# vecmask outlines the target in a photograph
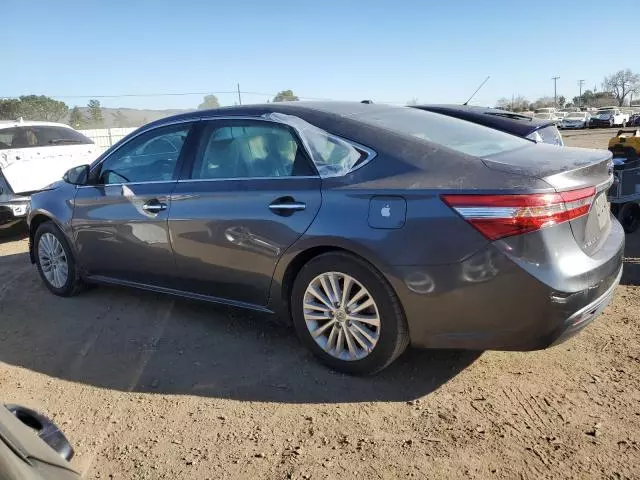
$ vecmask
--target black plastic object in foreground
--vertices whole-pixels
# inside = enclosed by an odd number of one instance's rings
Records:
[[[64,435],[59,429],[51,420],[35,411],[18,405],[6,405],[6,408],[11,412],[24,424],[34,430],[39,437],[65,460],[70,461],[74,455],[74,451],[70,443]]]

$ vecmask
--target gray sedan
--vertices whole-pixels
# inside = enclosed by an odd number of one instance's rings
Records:
[[[325,364],[340,371],[358,374],[380,371],[408,347],[526,350],[546,348],[573,335],[595,318],[608,303],[621,276],[624,232],[610,214],[605,192],[612,183],[611,153],[538,144],[496,130],[432,112],[374,104],[293,102],[200,111],[166,118],[140,128],[89,165],[70,170],[62,181],[33,196],[29,218],[31,257],[49,291],[61,296],[76,295],[87,282],[123,285],[269,313],[292,322],[302,342]]]

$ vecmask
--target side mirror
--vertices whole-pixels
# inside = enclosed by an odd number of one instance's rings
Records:
[[[73,185],[86,185],[88,181],[89,177],[90,167],[89,165],[81,165],[70,169],[64,174],[63,179],[66,182]]]

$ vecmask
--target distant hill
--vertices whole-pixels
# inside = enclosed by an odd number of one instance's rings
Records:
[[[189,109],[147,110],[126,108],[107,108],[103,107],[102,112],[104,119],[104,127],[138,127],[144,124],[169,116],[190,111]],[[122,119],[125,122],[117,122],[115,113],[119,111],[123,115]],[[88,117],[88,107],[78,107],[85,117]],[[69,119],[64,119],[65,122]]]

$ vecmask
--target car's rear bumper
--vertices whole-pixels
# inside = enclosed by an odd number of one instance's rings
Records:
[[[408,321],[412,345],[423,348],[456,348],[480,350],[516,350],[521,351],[542,349],[561,342],[574,335],[596,318],[608,303],[621,277],[624,245],[624,232],[615,220],[608,240],[597,255],[590,257],[570,252],[563,257],[556,256],[557,251],[548,252],[549,265],[538,259],[515,257],[521,253],[511,250],[511,254],[505,254],[505,246],[493,244],[460,264],[425,268],[412,266],[394,267],[394,276],[388,276],[400,298]],[[579,264],[562,264],[568,260]],[[523,261],[531,264],[523,268]],[[523,250],[533,249],[533,244]]]

